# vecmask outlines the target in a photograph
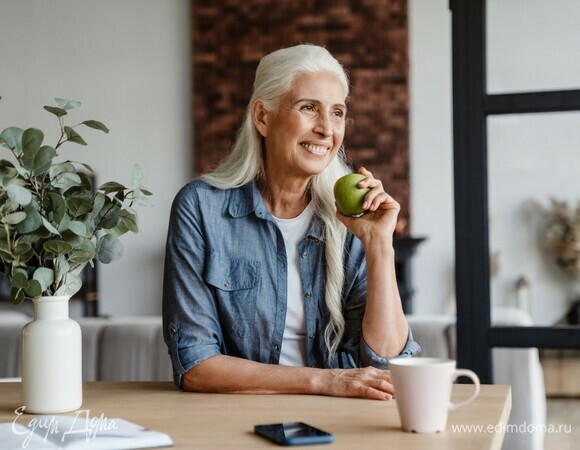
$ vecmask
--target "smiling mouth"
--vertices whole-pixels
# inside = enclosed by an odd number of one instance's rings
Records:
[[[330,149],[330,147],[314,145],[311,145],[304,143],[299,144],[304,148],[311,153],[319,156],[323,156],[327,154]]]

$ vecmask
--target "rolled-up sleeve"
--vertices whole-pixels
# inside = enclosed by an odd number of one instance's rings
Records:
[[[378,355],[371,349],[361,335],[360,344],[360,364],[362,367],[371,366],[381,369],[389,369],[389,361],[394,358],[405,357],[412,357],[420,351],[420,346],[413,339],[411,328],[409,326],[408,331],[408,336],[407,341],[402,351],[398,354],[385,358]]]
[[[199,204],[195,190],[189,184],[177,194],[172,206],[166,245],[165,263],[163,287],[163,333],[172,361],[175,384],[181,389],[183,374],[207,358],[220,354],[220,349],[223,339],[215,303],[210,287],[204,282],[205,246],[203,229],[200,221]]]

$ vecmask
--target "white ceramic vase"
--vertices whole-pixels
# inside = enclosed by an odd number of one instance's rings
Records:
[[[81,330],[78,323],[69,318],[68,296],[53,296],[33,299],[34,307],[34,320],[25,325],[22,334],[22,401],[26,413],[47,414],[69,412],[80,408],[82,401],[82,347]]]

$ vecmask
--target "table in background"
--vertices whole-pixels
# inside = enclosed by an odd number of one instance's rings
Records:
[[[123,418],[148,428],[168,433],[172,438],[176,449],[227,448],[275,448],[275,445],[253,434],[254,424],[302,421],[334,434],[337,441],[328,448],[338,449],[390,448],[421,449],[500,449],[511,406],[511,391],[508,385],[483,385],[479,396],[473,403],[450,413],[446,432],[433,434],[402,433],[395,401],[380,401],[307,395],[194,394],[178,391],[170,382],[89,382],[84,384],[84,398],[82,410],[90,410],[90,417]],[[15,421],[14,410],[20,406],[20,383],[0,383],[0,423]],[[472,385],[453,385],[453,400],[466,397],[472,389]],[[452,425],[473,426],[481,425],[485,431],[452,431]],[[23,415],[18,422],[25,426],[34,415]]]

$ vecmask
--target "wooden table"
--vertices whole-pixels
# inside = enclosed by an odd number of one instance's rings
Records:
[[[511,391],[509,386],[497,385],[483,385],[479,396],[473,403],[450,413],[446,432],[435,434],[402,433],[395,401],[385,401],[301,395],[195,394],[178,391],[170,382],[89,382],[84,385],[83,410],[90,410],[90,417],[104,416],[109,419],[120,417],[152,429],[168,433],[174,441],[176,449],[229,448],[276,448],[276,445],[253,434],[253,425],[290,421],[302,421],[334,434],[337,440],[327,448],[342,449],[376,449],[381,448],[398,449],[500,449],[511,407]],[[14,410],[20,406],[20,383],[0,383],[0,423],[15,421]],[[452,397],[456,400],[467,396],[472,389],[472,385],[454,385]],[[485,431],[479,432],[453,431],[453,425],[481,425]],[[25,425],[35,416],[23,415],[18,422]]]

